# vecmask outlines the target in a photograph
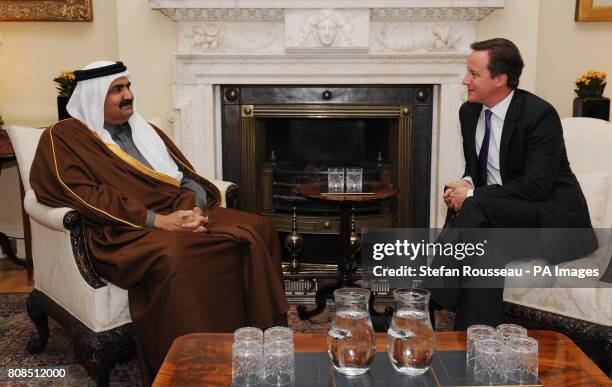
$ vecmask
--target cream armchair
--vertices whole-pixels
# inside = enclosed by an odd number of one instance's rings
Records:
[[[99,386],[108,385],[110,369],[118,362],[125,362],[133,356],[135,349],[132,324],[129,312],[127,291],[109,283],[94,272],[82,235],[83,227],[80,213],[70,208],[52,208],[39,203],[29,183],[30,169],[42,130],[9,125],[8,132],[15,151],[25,193],[24,206],[30,218],[35,288],[27,299],[27,311],[37,330],[30,340],[27,348],[30,353],[37,353],[44,350],[49,335],[48,315],[57,321],[71,338],[76,355]],[[237,196],[237,188],[233,183],[212,180],[222,193],[223,206],[235,204]]]
[[[516,279],[507,278],[504,294],[506,315],[522,320],[532,326],[560,331],[571,337],[609,376],[612,371],[612,284],[593,279],[587,285],[583,279],[579,285],[571,283],[576,279],[568,278],[549,279],[548,284],[544,285],[542,278],[535,279],[536,283],[529,287],[516,283]],[[559,264],[560,268],[586,268],[597,269],[602,276],[610,262],[611,249],[610,230],[612,226],[612,123],[597,119],[577,117],[562,119],[564,137],[569,161],[587,200],[592,224],[597,230],[599,249],[588,256],[572,261]],[[522,266],[529,267],[543,262],[530,261],[512,263],[508,266]],[[548,286],[541,289],[535,286]],[[582,286],[575,289],[571,286]]]

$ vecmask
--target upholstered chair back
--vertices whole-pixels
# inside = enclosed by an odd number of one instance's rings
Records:
[[[592,223],[595,228],[612,228],[612,123],[598,119],[582,117],[572,117],[562,119],[563,132],[569,161],[572,169],[579,181],[588,203]]]

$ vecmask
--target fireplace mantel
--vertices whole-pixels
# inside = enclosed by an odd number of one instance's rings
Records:
[[[440,10],[452,8],[481,9],[488,9],[503,8],[506,0],[332,0],[232,0],[150,0],[152,9],[166,10],[213,9],[303,9],[330,8],[359,9],[363,8],[376,9],[400,8],[407,9],[436,9]]]
[[[476,39],[477,22],[505,4],[505,0],[213,0],[150,0],[150,7],[161,12],[177,23],[177,52],[173,54],[174,70],[173,74],[174,112],[171,117],[176,142],[198,170],[206,176],[222,178],[221,119],[219,85],[238,84],[346,85],[355,84],[434,84],[434,109],[431,189],[432,195],[431,226],[437,226],[443,221],[445,208],[438,198],[444,182],[456,179],[462,172],[461,142],[457,112],[466,95],[461,84],[470,43]]]

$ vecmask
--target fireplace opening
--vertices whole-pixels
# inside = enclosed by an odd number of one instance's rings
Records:
[[[309,279],[326,274],[311,267],[331,267],[339,255],[339,207],[333,203],[312,201],[296,195],[293,191],[298,184],[327,180],[327,167],[363,167],[364,180],[378,181],[398,188],[398,196],[387,202],[355,206],[353,213],[356,233],[365,227],[428,227],[431,171],[432,103],[433,85],[278,86],[226,85],[221,87],[222,111],[223,179],[238,183],[240,192],[239,208],[270,217],[279,234],[279,239],[283,247],[285,235],[291,234],[295,207],[297,231],[303,238],[303,248],[299,256],[302,264],[313,264],[303,273]],[[292,253],[284,247],[283,261],[289,261]]]
[[[265,124],[267,141],[266,146],[267,153],[274,150],[280,159],[302,161],[310,161],[325,164],[340,164],[365,161],[369,158],[373,161],[376,157],[375,152],[366,152],[378,144],[386,149],[386,142],[388,138],[387,124],[384,119],[373,120],[361,119],[268,119]]]
[[[265,119],[265,154],[269,156],[265,166],[272,171],[272,188],[271,197],[263,198],[263,210],[270,212],[292,212],[294,207],[299,214],[337,214],[339,210],[333,203],[313,202],[293,194],[294,188],[300,184],[327,180],[327,170],[331,167],[362,167],[365,181],[381,181],[382,161],[389,159],[389,119],[294,119]],[[380,211],[380,205],[357,207],[355,213],[372,213]],[[266,174],[262,182],[264,186],[269,184]]]

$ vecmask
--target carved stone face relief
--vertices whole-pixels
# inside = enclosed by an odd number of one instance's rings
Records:
[[[316,45],[329,47],[337,45],[342,38],[350,43],[350,32],[352,28],[351,24],[342,13],[332,10],[322,10],[318,12],[312,13],[306,17],[302,30],[302,44],[307,46],[309,41]]]
[[[333,44],[336,39],[338,32],[339,27],[335,20],[328,18],[321,21],[316,25],[317,31],[317,36],[321,44],[325,46],[329,46]]]

